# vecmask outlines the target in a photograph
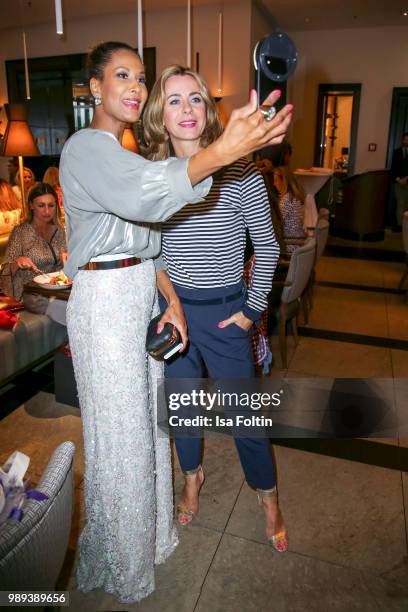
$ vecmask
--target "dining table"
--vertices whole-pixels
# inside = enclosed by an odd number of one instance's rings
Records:
[[[33,294],[37,294],[42,295],[48,298],[55,298],[61,300],[68,301],[70,294],[72,286],[51,288],[47,287],[44,287],[40,284],[33,281],[24,285],[24,292]]]
[[[333,170],[327,168],[313,167],[309,169],[305,169],[299,168],[293,172],[302,186],[306,194],[305,205],[304,224],[307,230],[313,229],[316,225],[318,217],[318,213],[315,198],[316,193],[320,190],[333,174]]]

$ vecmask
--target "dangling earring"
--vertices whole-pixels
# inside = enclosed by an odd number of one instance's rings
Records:
[[[94,98],[94,102],[95,106],[98,106],[102,104],[102,100],[99,96],[95,96]]]

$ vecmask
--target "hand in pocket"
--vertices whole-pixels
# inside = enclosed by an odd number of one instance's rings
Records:
[[[219,328],[224,328],[232,324],[236,325],[245,331],[249,331],[253,324],[253,321],[245,316],[242,311],[240,311],[235,313],[229,318],[219,322],[218,325]]]

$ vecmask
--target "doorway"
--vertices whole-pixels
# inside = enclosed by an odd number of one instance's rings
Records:
[[[392,104],[387,152],[386,167],[390,169],[394,149],[395,149],[401,146],[401,138],[403,133],[408,131],[408,87],[402,88],[397,87],[393,89]]]
[[[361,84],[319,84],[314,162],[315,166],[333,169],[339,177],[345,177],[353,174],[355,160],[359,109],[361,88]]]
[[[401,146],[401,142],[402,134],[408,131],[408,87],[394,87],[393,91],[389,131],[386,164],[387,169],[391,167],[394,150]],[[386,219],[387,225],[393,227],[397,227],[396,210],[396,204],[394,196],[394,189],[390,189],[388,199]]]

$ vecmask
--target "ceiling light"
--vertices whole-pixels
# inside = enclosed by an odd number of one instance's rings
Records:
[[[408,10],[404,10],[402,14],[404,16],[408,16]]]
[[[220,94],[222,91],[222,61],[223,39],[223,14],[221,11],[218,16],[218,60],[217,83],[217,90]]]
[[[142,8],[142,0],[138,0],[137,5],[137,16],[138,38],[138,54],[142,62],[143,62],[143,31]]]
[[[62,11],[62,7],[61,0],[55,0],[55,5],[56,25],[56,33],[60,35],[64,34],[63,33],[63,24]]]

